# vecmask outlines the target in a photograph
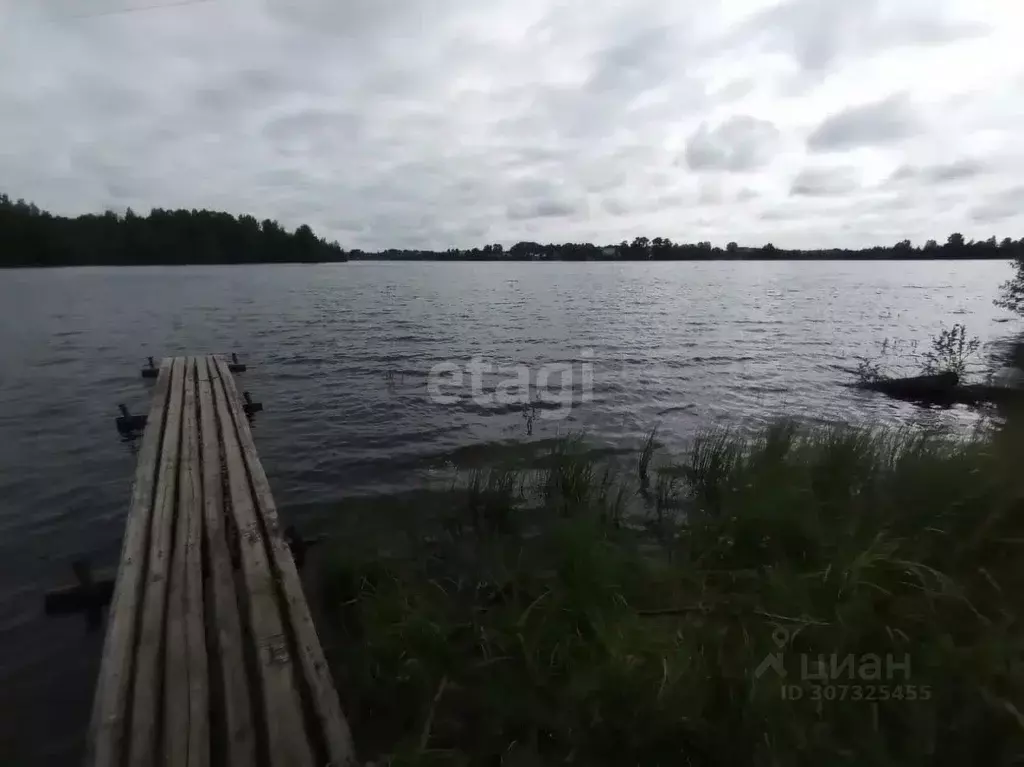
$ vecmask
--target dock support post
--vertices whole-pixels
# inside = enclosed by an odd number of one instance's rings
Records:
[[[91,567],[87,561],[79,559],[71,565],[78,584],[50,591],[45,595],[44,610],[47,615],[61,614],[82,611],[95,611],[110,604],[114,586],[114,578],[94,579]]]
[[[243,394],[244,403],[243,408],[247,416],[251,416],[255,413],[263,411],[263,407],[262,403],[256,402],[253,401],[248,391],[244,391]]]
[[[243,363],[239,363],[238,358],[236,353],[232,353],[231,357],[231,361],[228,365],[229,371],[232,373],[246,372],[247,366]]]
[[[118,432],[125,436],[129,436],[144,429],[147,419],[147,415],[131,415],[125,404],[119,404],[118,407],[122,415],[117,417],[115,421]]]
[[[158,376],[159,370],[155,365],[153,356],[148,356],[148,366],[142,369],[141,374],[143,378],[155,378]]]

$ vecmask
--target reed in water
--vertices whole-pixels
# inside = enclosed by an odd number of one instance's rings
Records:
[[[1020,595],[1024,589],[1024,473],[1019,469],[1023,431],[1011,424],[957,439],[918,432],[777,424],[753,435],[719,430],[701,434],[682,461],[666,456],[652,439],[628,462],[595,459],[581,438],[558,442],[531,468],[475,470],[435,497],[433,507],[416,503],[403,532],[390,525],[385,539],[340,537],[321,576],[335,678],[363,759],[385,764],[641,765],[1010,763],[1024,752],[1024,644]]]

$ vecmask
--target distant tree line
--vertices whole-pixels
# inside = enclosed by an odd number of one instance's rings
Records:
[[[543,244],[535,242],[519,242],[507,249],[498,244],[469,249],[449,249],[442,252],[426,250],[386,250],[378,252],[350,251],[349,256],[354,259],[476,261],[511,260],[612,261],[661,260],[819,260],[992,259],[1015,258],[1024,252],[1024,238],[1015,241],[1008,237],[999,242],[994,236],[982,241],[966,241],[962,234],[954,233],[941,245],[930,239],[921,247],[915,247],[909,239],[890,246],[879,246],[863,249],[826,249],[798,250],[777,248],[770,243],[760,247],[744,247],[730,241],[724,249],[706,241],[695,243],[676,243],[667,238],[640,237],[614,245],[599,245],[584,243]]]
[[[135,214],[130,208],[122,215],[111,211],[72,218],[53,215],[23,200],[14,201],[0,193],[0,267],[95,265],[143,265],[338,262],[353,259],[468,261],[535,260],[594,261],[683,260],[808,260],[995,259],[1024,257],[1024,239],[966,241],[962,234],[952,233],[943,245],[931,239],[918,248],[907,239],[890,246],[854,250],[846,249],[797,250],[777,248],[770,243],[759,247],[743,247],[732,241],[723,249],[708,242],[676,243],[667,238],[640,237],[608,246],[585,243],[544,244],[530,241],[519,242],[508,248],[496,243],[472,249],[422,250],[344,251],[339,244],[316,236],[307,224],[290,233],[274,220],[203,210],[152,210],[146,217]]]
[[[317,237],[305,224],[290,233],[275,221],[204,210],[154,210],[144,217],[136,214],[129,208],[123,216],[109,211],[100,215],[83,215],[73,218],[52,215],[23,200],[11,201],[7,195],[0,194],[0,267],[32,267],[90,265],[150,265],[326,262],[344,261],[348,258],[339,245]]]

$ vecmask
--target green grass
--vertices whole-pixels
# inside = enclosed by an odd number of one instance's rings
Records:
[[[1024,757],[1024,634],[1020,620],[1024,575],[1024,441],[1008,429],[955,440],[913,432],[839,428],[805,429],[783,422],[752,436],[720,431],[702,434],[681,462],[659,454],[652,436],[632,466],[596,461],[579,438],[554,444],[538,470],[478,469],[445,493],[445,511],[404,529],[381,522],[381,540],[341,538],[323,575],[330,662],[361,756],[379,764],[550,765],[1012,764]],[[875,655],[882,659],[882,679],[802,679],[801,662],[850,656],[870,673]],[[885,656],[910,659],[909,675],[885,679]],[[754,671],[772,653],[780,653],[788,676]],[[784,684],[803,698],[782,700]],[[847,700],[813,700],[830,693]]]

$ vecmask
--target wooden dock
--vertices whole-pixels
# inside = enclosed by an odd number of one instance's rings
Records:
[[[170,767],[314,767],[356,765],[350,735],[256,449],[242,400],[225,358],[218,356],[165,358],[159,368],[142,439],[94,701],[86,764],[95,767],[166,765]]]

